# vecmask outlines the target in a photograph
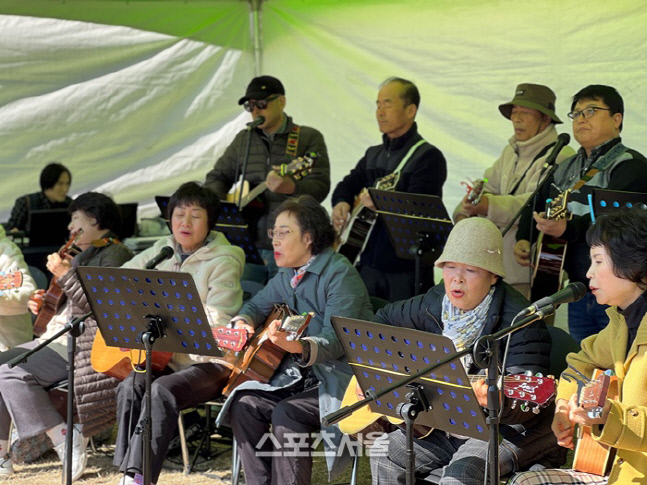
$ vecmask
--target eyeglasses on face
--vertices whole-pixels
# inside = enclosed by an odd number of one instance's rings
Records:
[[[256,108],[260,110],[265,110],[270,102],[278,98],[281,95],[274,95],[262,100],[248,100],[244,102],[243,106],[246,111],[251,112]]]
[[[288,229],[279,230],[275,230],[270,228],[267,233],[268,233],[268,237],[271,239],[275,239],[280,241],[284,239],[286,235],[290,234],[291,233],[295,231]]]
[[[567,114],[568,117],[574,121],[576,121],[581,115],[585,119],[589,119],[594,116],[597,110],[614,111],[608,108],[596,107],[589,107],[582,110],[574,111]]]

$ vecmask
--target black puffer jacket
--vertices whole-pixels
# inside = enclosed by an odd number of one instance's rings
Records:
[[[374,320],[379,323],[415,329],[442,335],[443,325],[441,318],[442,303],[445,293],[444,284],[440,283],[432,288],[426,293],[405,301],[390,304],[378,311]],[[550,362],[551,337],[543,321],[532,324],[512,334],[506,366],[506,374],[520,374],[526,371],[547,375]],[[500,279],[495,286],[495,290],[482,335],[491,334],[510,326],[515,315],[530,303],[520,293]],[[525,423],[532,426],[546,411],[537,414],[521,411],[519,406],[512,410],[508,399],[500,422],[506,424]],[[502,338],[499,342],[499,357],[501,366],[507,338]],[[477,373],[478,369],[474,366],[468,373]]]
[[[75,355],[75,399],[79,420],[83,425],[83,433],[85,437],[90,437],[114,424],[116,415],[116,387],[120,381],[104,374],[98,373],[92,369],[90,361],[92,346],[97,329],[96,321],[91,317],[84,322],[85,331],[77,340],[77,351]],[[93,266],[118,267],[132,258],[133,254],[126,246],[120,243],[98,248],[93,247],[86,250],[77,257],[76,266]],[[66,275],[59,279],[58,283],[65,292],[70,302],[71,313],[74,318],[83,315],[91,310],[75,271],[69,271]],[[115,237],[114,233],[107,236]]]
[[[291,162],[292,158],[285,153],[289,135],[295,123],[288,116],[285,131],[275,134],[271,142],[268,138],[262,135],[262,131],[256,128],[250,131],[244,130],[238,133],[214,167],[207,175],[205,185],[218,194],[221,199],[226,199],[226,194],[235,182],[237,164],[242,168],[249,133],[251,140],[246,178],[252,188],[265,181],[272,167]],[[318,202],[323,202],[330,189],[330,166],[326,146],[322,134],[315,129],[307,126],[300,126],[300,133],[296,151],[297,157],[314,152],[318,155],[312,172],[297,180],[293,177],[296,187],[295,191],[291,196],[306,194],[313,196]],[[271,249],[272,245],[267,236],[267,231],[271,216],[280,203],[287,199],[288,195],[270,192],[266,190],[260,198],[265,202],[262,211],[262,215],[258,221],[254,238],[259,248]]]

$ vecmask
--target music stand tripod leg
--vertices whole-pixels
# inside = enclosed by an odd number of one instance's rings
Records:
[[[81,322],[72,327],[68,334],[67,341],[68,363],[67,367],[68,371],[68,393],[67,400],[66,445],[64,468],[64,483],[68,485],[72,484],[73,457],[74,407],[75,398],[74,389],[75,356],[76,350],[76,338],[83,334],[85,325]]]
[[[488,413],[486,420],[490,432],[488,444],[488,460],[487,460],[489,483],[493,485],[498,485],[500,481],[499,458],[499,426],[500,398],[498,384],[499,377],[498,360],[498,348],[497,341],[490,335],[479,338],[474,345],[474,359],[477,366],[482,369],[487,369],[488,373],[487,377],[488,391],[487,389]]]
[[[152,474],[152,453],[151,449],[152,433],[152,420],[151,411],[152,400],[151,396],[152,382],[152,359],[153,345],[155,341],[163,336],[162,325],[162,319],[158,316],[147,315],[148,320],[147,331],[142,334],[142,342],[144,343],[146,355],[146,372],[145,391],[146,415],[144,419],[143,437],[144,441],[143,452],[143,483],[147,485],[151,484]]]
[[[406,485],[415,485],[415,471],[414,426],[416,417],[421,413],[429,409],[429,404],[422,386],[415,384],[406,385],[412,389],[406,396],[408,402],[404,402],[398,405],[397,411],[401,416],[405,423],[406,428],[406,454],[407,458],[406,481]]]

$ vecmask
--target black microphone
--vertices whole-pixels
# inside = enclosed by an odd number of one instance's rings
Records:
[[[168,246],[162,248],[158,254],[152,259],[145,264],[145,269],[152,269],[156,267],[161,262],[172,257],[174,252],[172,248]]]
[[[560,304],[574,302],[579,300],[584,297],[587,292],[586,287],[582,282],[575,282],[568,285],[560,291],[552,295],[542,298],[520,312],[517,316],[531,315],[540,312],[545,316],[553,312],[556,306]]]
[[[251,122],[247,123],[248,130],[250,130],[264,123],[265,121],[265,117],[263,116],[258,116],[256,119]]]
[[[570,141],[570,135],[567,133],[562,133],[558,135],[556,143],[552,149],[549,155],[546,159],[540,173],[541,175],[547,169],[551,166],[555,164],[556,159],[559,154],[564,146],[568,145]]]

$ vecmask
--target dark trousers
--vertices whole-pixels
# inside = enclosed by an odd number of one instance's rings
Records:
[[[311,483],[312,460],[310,434],[320,430],[320,421],[318,397],[319,393],[317,388],[301,392],[294,388],[272,391],[241,391],[234,396],[229,415],[230,424],[237,442],[247,485],[307,485]]]
[[[157,483],[169,445],[177,425],[179,411],[217,397],[228,380],[229,370],[224,366],[218,364],[200,363],[171,374],[155,377],[151,390],[152,482]],[[143,401],[145,390],[145,374],[132,372],[117,388],[117,410],[118,430],[115,453],[113,463],[120,468],[121,473],[143,473],[143,445],[142,434],[134,434],[135,427],[141,424],[146,414],[146,408]]]

